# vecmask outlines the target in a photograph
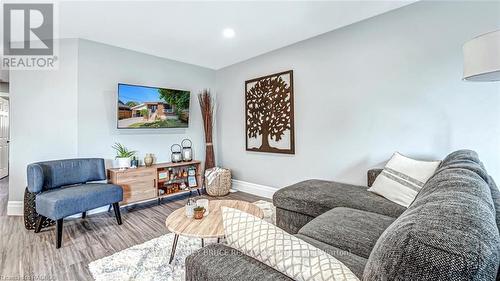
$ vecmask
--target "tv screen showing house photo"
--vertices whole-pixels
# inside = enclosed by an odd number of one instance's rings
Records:
[[[150,128],[187,128],[189,121],[189,112],[190,92],[182,90],[160,88],[123,84],[118,84],[118,129],[125,129]]]

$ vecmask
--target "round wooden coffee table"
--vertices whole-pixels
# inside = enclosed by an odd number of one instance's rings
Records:
[[[204,238],[217,238],[219,243],[219,240],[224,237],[224,232],[221,207],[223,206],[241,210],[262,219],[264,215],[262,210],[253,204],[248,202],[236,200],[211,200],[209,203],[209,215],[203,217],[203,219],[198,220],[186,217],[185,211],[185,207],[176,210],[168,216],[165,222],[167,229],[175,234],[169,263],[171,263],[174,257],[178,239],[180,235],[202,239],[202,248],[204,243]]]

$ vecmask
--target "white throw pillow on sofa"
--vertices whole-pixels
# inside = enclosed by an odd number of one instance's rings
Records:
[[[373,184],[368,190],[384,197],[402,206],[407,207],[411,204],[420,190],[427,181],[434,173],[442,161],[424,161],[412,159],[404,156],[396,152],[386,165],[380,175],[378,175]]]
[[[227,244],[249,256],[262,262],[295,280],[321,281],[326,280],[337,281],[341,280],[343,281],[360,280],[344,264],[322,250],[315,247],[275,226],[247,213],[232,208],[222,207],[222,214]]]

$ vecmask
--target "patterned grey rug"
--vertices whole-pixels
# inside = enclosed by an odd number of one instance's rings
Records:
[[[174,260],[170,266],[168,262],[174,235],[170,233],[129,248],[104,258],[91,262],[88,266],[93,276],[96,281],[106,281],[110,280],[117,281],[127,280],[148,281],[165,281],[184,280],[185,275],[184,266],[185,258],[193,252],[201,248],[201,239],[196,239],[180,236],[178,242]],[[275,208],[270,202],[262,201],[258,201],[253,203],[264,211],[264,220],[274,224],[275,220]],[[216,243],[216,239],[206,239],[205,244]]]

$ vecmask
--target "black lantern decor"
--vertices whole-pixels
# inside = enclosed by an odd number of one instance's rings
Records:
[[[181,147],[179,144],[175,144],[171,146],[171,161],[174,163],[181,162],[182,160]]]
[[[192,148],[192,144],[191,140],[187,139],[185,139],[181,142],[182,148],[182,160],[188,162],[188,161],[192,161],[193,157]]]

